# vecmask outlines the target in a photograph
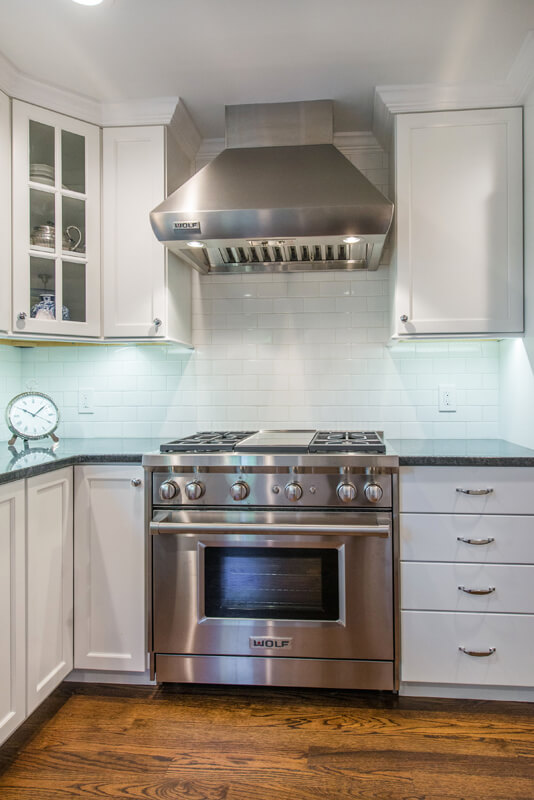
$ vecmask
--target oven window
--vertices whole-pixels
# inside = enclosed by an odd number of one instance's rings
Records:
[[[338,550],[334,548],[325,549],[237,547],[205,547],[205,613],[206,617],[303,620],[339,620],[339,567]]]

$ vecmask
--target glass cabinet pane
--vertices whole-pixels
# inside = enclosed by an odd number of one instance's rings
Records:
[[[62,130],[61,135],[62,163],[62,188],[76,192],[85,193],[85,139],[83,136]]]
[[[30,317],[45,321],[50,321],[55,320],[56,316],[55,301],[55,260],[36,257],[31,256],[30,259]]]
[[[30,189],[30,225],[29,236],[32,249],[41,249],[54,250],[55,246],[55,194],[52,192],[47,192],[34,189]]]
[[[29,125],[29,180],[48,185],[54,185],[55,181],[55,150],[54,146],[55,136],[55,131],[53,127],[36,121],[30,120]]]
[[[79,322],[86,322],[86,263],[63,261],[62,268],[63,312],[63,319]]]
[[[80,199],[62,196],[62,212],[63,230],[62,247],[63,251],[68,251],[85,254],[85,201]]]
[[[224,618],[281,619],[296,620],[337,620],[339,616],[339,598],[338,549],[306,549],[247,547],[205,547],[205,613],[207,617]]]

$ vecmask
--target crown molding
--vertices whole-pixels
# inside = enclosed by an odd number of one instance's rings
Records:
[[[0,54],[0,89],[12,98],[50,109],[56,112],[104,127],[136,125],[149,125],[170,124],[174,114],[179,98],[175,97],[165,97],[115,102],[100,102],[94,99],[33,78],[17,69],[7,58]]]
[[[422,112],[459,109],[502,107],[521,105],[534,86],[534,31],[529,31],[525,37],[505,81],[483,84],[449,84],[391,85],[377,86],[375,90],[373,120],[373,133],[385,149],[389,149],[392,132],[394,115],[400,113]]]
[[[393,126],[393,119],[396,114],[480,108],[505,107],[521,104],[516,87],[506,81],[501,83],[485,84],[450,84],[390,85],[376,86],[374,99],[373,132],[384,149],[389,149]]]
[[[0,88],[11,97],[32,104],[48,108],[57,112],[95,124],[101,124],[101,115],[100,104],[96,100],[35,79],[17,69],[10,61],[0,54]]]
[[[160,97],[155,98],[126,101],[100,103],[100,126],[105,127],[114,127],[144,125],[170,125],[180,97]]]
[[[342,132],[334,133],[333,140],[333,144],[346,155],[363,151],[369,152],[376,151],[382,152],[382,148],[372,131],[359,131],[357,132]]]

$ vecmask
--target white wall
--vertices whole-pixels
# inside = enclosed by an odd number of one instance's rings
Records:
[[[524,115],[524,224],[525,237],[524,246],[525,268],[525,338],[500,342],[500,369],[501,403],[500,407],[501,433],[502,437],[510,441],[529,447],[534,448],[534,227],[532,223],[534,216],[534,90],[525,102]]]

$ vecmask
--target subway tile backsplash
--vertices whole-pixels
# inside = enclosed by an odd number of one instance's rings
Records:
[[[9,346],[0,345],[0,438],[5,439],[9,438],[10,434],[5,423],[5,417],[4,410],[12,397],[22,391],[22,355],[21,348],[16,348]]]
[[[62,410],[61,435],[71,437],[96,436],[150,436],[168,438],[203,429],[252,429],[261,427],[382,428],[388,437],[498,437],[498,388],[499,346],[497,342],[431,342],[387,347],[388,268],[383,266],[376,273],[202,277],[194,275],[194,353],[163,345],[58,347],[26,349],[10,369],[23,388],[37,388],[52,394]],[[438,412],[438,385],[456,384],[458,411],[451,413]],[[95,389],[95,414],[78,414],[78,389]],[[270,305],[257,307],[259,293]],[[339,311],[332,310],[332,300],[339,305]]]
[[[299,427],[383,429],[390,438],[498,437],[499,347],[497,342],[447,342],[405,343],[388,349],[389,268],[385,265],[375,272],[342,272],[281,275],[193,276],[193,353],[163,345],[106,345],[20,349],[0,346],[0,400],[5,401],[18,391],[34,388],[50,393],[59,405],[62,417],[59,434],[65,437],[158,437],[163,440],[203,429],[241,429]],[[387,194],[387,157],[376,149],[346,154]],[[438,387],[440,383],[457,385],[457,412],[438,412]],[[82,387],[95,389],[95,413],[78,414],[78,392]]]

